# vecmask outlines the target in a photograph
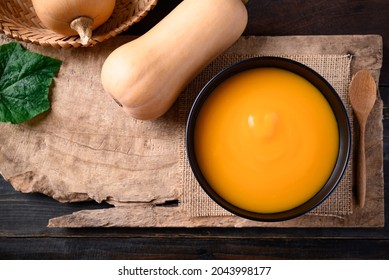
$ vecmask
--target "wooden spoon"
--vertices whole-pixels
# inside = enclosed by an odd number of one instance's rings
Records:
[[[367,119],[375,103],[377,94],[377,90],[375,81],[371,74],[368,70],[359,70],[352,79],[349,89],[349,95],[350,103],[360,128],[359,139],[359,146],[357,168],[357,195],[358,203],[360,208],[364,207],[366,192],[366,167],[365,144],[365,131]]]

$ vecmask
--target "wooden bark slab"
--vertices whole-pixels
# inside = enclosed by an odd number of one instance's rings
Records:
[[[130,37],[120,36],[92,48],[83,49],[57,50],[30,45],[24,45],[30,50],[60,59],[64,62],[54,82],[51,94],[52,110],[22,125],[0,124],[0,171],[2,176],[20,192],[41,192],[63,203],[88,200],[105,201],[115,206],[109,209],[81,211],[49,220],[49,227],[213,227],[271,226],[276,227],[327,227],[346,226],[378,227],[384,224],[382,102],[378,100],[370,117],[367,135],[368,191],[365,209],[354,209],[353,214],[341,218],[314,216],[305,216],[285,222],[266,224],[251,221],[237,217],[212,217],[194,218],[189,216],[181,205],[182,193],[179,170],[180,153],[185,152],[178,149],[182,127],[178,121],[177,104],[163,117],[155,121],[137,121],[127,116],[103,90],[99,80],[102,63],[113,49],[130,40]],[[362,68],[370,69],[374,73],[377,83],[382,62],[382,37],[373,35],[361,36],[301,36],[279,37],[255,37],[241,38],[228,52],[237,53],[260,48],[264,54],[272,52],[276,48],[285,53],[324,54],[353,54],[351,69],[352,74]],[[0,45],[11,39],[0,37]]]

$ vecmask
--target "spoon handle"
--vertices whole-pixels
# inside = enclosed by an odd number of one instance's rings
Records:
[[[357,169],[357,196],[358,204],[360,208],[363,208],[365,203],[366,189],[366,164],[365,143],[365,125],[361,124],[360,128],[359,145]]]

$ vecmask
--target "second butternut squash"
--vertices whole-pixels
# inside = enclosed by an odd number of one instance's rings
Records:
[[[183,0],[175,9],[148,32],[136,39],[119,47],[110,54],[104,63],[101,74],[101,79],[104,89],[119,103],[128,114],[137,119],[149,120],[157,118],[167,112],[188,83],[209,63],[233,44],[243,33],[247,24],[248,17],[246,7],[241,0]]]

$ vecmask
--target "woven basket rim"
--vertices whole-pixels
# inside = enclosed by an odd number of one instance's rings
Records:
[[[34,12],[31,1],[15,0],[2,1],[0,8],[0,32],[13,39],[46,47],[63,48],[77,48],[82,46],[79,36],[64,36],[56,33],[44,27]],[[140,21],[157,5],[158,0],[117,0],[115,8],[119,9],[119,5],[125,5],[124,1],[134,6],[123,7],[131,13],[125,16],[124,20],[119,20],[123,15],[119,13],[114,13],[107,22],[95,30],[89,43],[87,46],[93,46],[99,43],[114,37],[125,31],[131,26]],[[12,14],[17,13],[19,17],[24,10],[30,12],[23,18],[22,23],[12,18]],[[26,22],[31,24],[27,27]],[[118,23],[114,23],[118,20]]]

